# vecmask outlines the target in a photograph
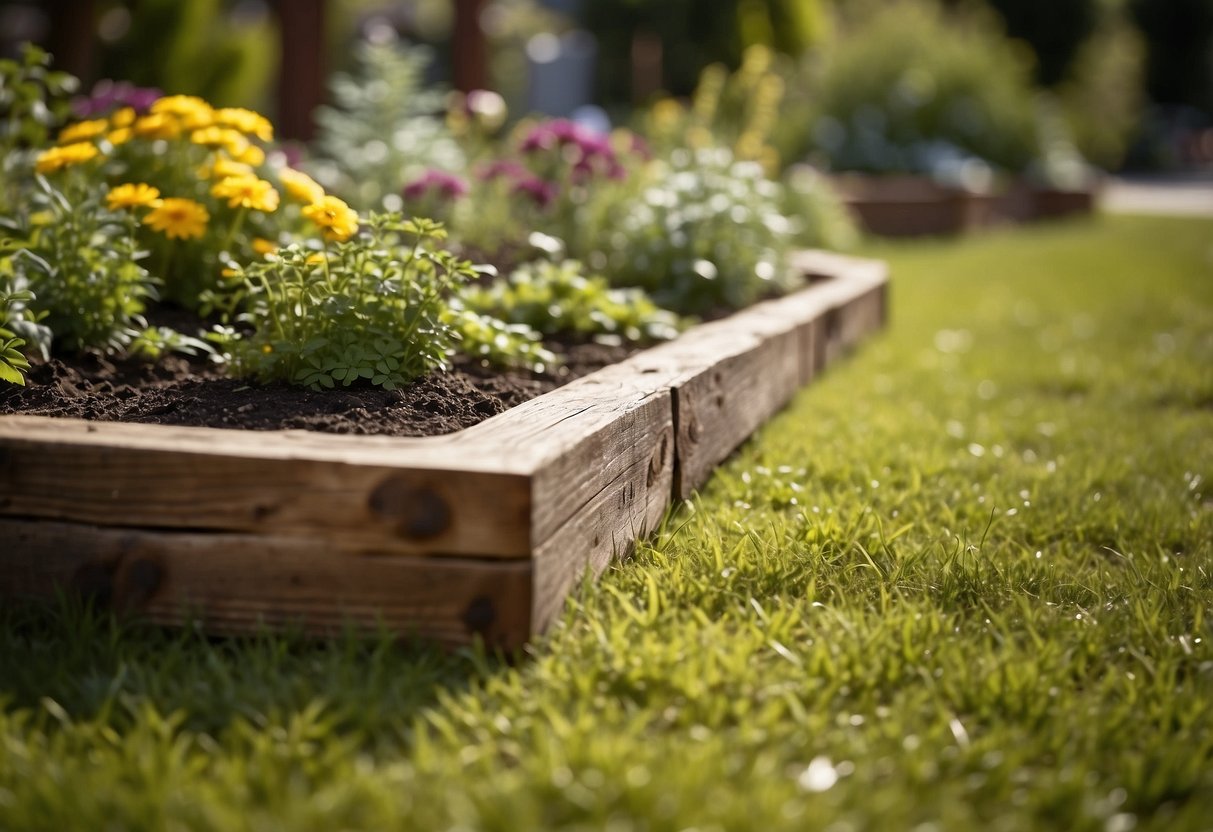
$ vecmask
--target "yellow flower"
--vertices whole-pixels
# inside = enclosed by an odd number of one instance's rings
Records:
[[[256,237],[252,240],[251,245],[255,253],[262,255],[272,254],[276,252],[278,248],[278,244],[268,239]]]
[[[240,276],[240,272],[234,268],[227,267],[221,270],[221,276],[227,279],[233,279]]]
[[[359,225],[359,215],[343,201],[333,196],[325,196],[320,200],[303,208],[301,213],[322,229],[325,239],[332,241],[346,241],[357,232]]]
[[[304,173],[288,167],[284,167],[278,171],[279,180],[290,197],[301,202],[309,204],[320,202],[325,196],[323,188],[313,179]]]
[[[133,132],[140,137],[152,139],[172,139],[180,135],[182,128],[179,122],[174,118],[163,113],[154,113],[137,118],[132,127]]]
[[[107,139],[114,146],[122,145],[130,140],[133,134],[130,128],[124,127],[113,130],[108,134]]]
[[[239,161],[253,166],[259,166],[263,164],[266,158],[265,153],[260,147],[250,144],[238,158]]]
[[[253,111],[242,108],[222,108],[214,112],[214,119],[217,124],[235,128],[244,133],[255,136],[264,141],[271,141],[273,137],[273,128],[271,123],[263,116]]]
[[[112,125],[117,128],[129,127],[133,124],[136,118],[136,113],[134,109],[130,107],[125,107],[115,112],[110,119]]]
[[[235,208],[239,207],[268,212],[275,211],[279,204],[279,194],[270,183],[252,176],[228,177],[221,180],[211,188],[212,195],[221,199],[227,199],[229,207]]]
[[[174,116],[179,120],[183,128],[187,130],[194,130],[204,128],[214,123],[214,112],[210,105],[202,99],[195,96],[181,95],[174,95],[160,98],[152,104],[149,111],[153,114],[162,114]]]
[[[306,264],[311,265],[319,265],[325,263],[327,259],[324,253],[320,252],[315,252],[308,255],[305,260]]]
[[[157,231],[163,233],[171,239],[185,239],[201,237],[205,232],[210,215],[202,204],[189,199],[177,198],[169,198],[164,200],[144,217],[142,222]]]
[[[239,158],[247,151],[250,145],[247,139],[239,132],[230,128],[212,126],[193,131],[189,137],[192,143],[225,149],[232,157]]]
[[[106,132],[109,123],[103,119],[96,120],[81,121],[64,127],[58,136],[58,143],[62,145],[94,139]]]
[[[49,173],[57,171],[65,167],[89,161],[99,155],[98,149],[92,144],[88,142],[80,142],[57,147],[51,148],[39,154],[34,165],[38,173]]]
[[[106,197],[108,207],[112,210],[118,210],[123,208],[146,207],[155,207],[159,202],[160,193],[158,189],[143,183],[128,183],[117,186],[110,190]]]
[[[241,162],[237,162],[221,155],[216,155],[213,164],[209,167],[202,167],[199,172],[200,178],[207,178],[222,179],[230,177],[251,177],[255,175],[252,167]]]

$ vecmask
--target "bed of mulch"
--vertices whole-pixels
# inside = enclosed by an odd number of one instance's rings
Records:
[[[469,427],[518,404],[629,355],[630,349],[589,343],[561,347],[567,358],[562,366],[543,373],[493,371],[466,360],[449,372],[432,374],[394,391],[358,386],[317,392],[280,383],[263,384],[225,377],[204,360],[171,355],[157,364],[87,355],[71,361],[57,359],[33,365],[26,387],[0,386],[0,413],[68,417],[97,421],[113,421],[255,430],[300,429],[346,434],[405,436],[441,435]]]

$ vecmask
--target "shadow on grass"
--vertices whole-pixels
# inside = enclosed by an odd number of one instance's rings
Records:
[[[456,694],[509,667],[509,659],[478,647],[449,651],[383,631],[369,635],[351,628],[325,640],[293,632],[265,632],[243,637],[212,637],[195,627],[170,629],[130,619],[71,597],[51,602],[6,602],[0,606],[0,709],[47,710],[73,721],[99,720],[121,731],[149,707],[164,715],[175,714],[185,730],[218,735],[239,722],[263,727],[288,723],[294,715],[322,713],[330,728],[358,738],[364,747],[407,740],[417,717],[444,695]]]

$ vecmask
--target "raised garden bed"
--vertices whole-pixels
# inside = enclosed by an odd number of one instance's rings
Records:
[[[954,235],[990,225],[998,219],[997,200],[992,196],[973,192],[960,188],[943,186],[925,177],[907,176],[882,177],[846,175],[835,178],[835,184],[859,223],[868,232],[883,236],[929,236]]]
[[[858,222],[868,233],[893,237],[920,236],[949,236],[1005,224],[1089,214],[1095,209],[1098,188],[1064,190],[1033,186],[1023,182],[1015,182],[995,193],[978,193],[959,188],[940,185],[925,177],[905,176],[874,177],[848,174],[834,178],[834,183]]]
[[[262,626],[297,626],[324,633],[350,623],[391,629],[452,645],[479,637],[495,647],[516,648],[549,623],[587,567],[596,574],[659,522],[668,505],[703,484],[715,466],[827,365],[884,324],[888,275],[883,263],[805,251],[794,262],[812,281],[807,289],[691,330],[675,341],[650,349],[452,435],[417,438],[334,436],[301,431],[260,432],[96,422],[28,416],[0,416],[0,538],[7,542],[0,563],[0,596],[49,596],[63,588],[168,625],[195,619],[211,633],[246,632]]]

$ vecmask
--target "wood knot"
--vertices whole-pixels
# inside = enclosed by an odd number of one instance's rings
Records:
[[[452,512],[446,500],[432,488],[416,486],[398,477],[390,477],[379,484],[371,493],[368,502],[368,507],[374,515],[395,522],[397,533],[402,537],[413,540],[426,540],[445,532],[452,523]]]
[[[140,557],[133,560],[122,570],[121,581],[121,604],[129,609],[142,608],[155,595],[161,584],[164,576],[164,567],[158,560],[148,557]]]
[[[495,620],[496,616],[495,607],[491,599],[485,596],[478,596],[472,600],[466,609],[462,617],[462,621],[470,632],[485,635]]]

